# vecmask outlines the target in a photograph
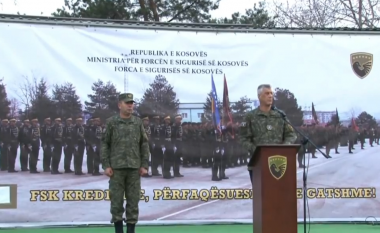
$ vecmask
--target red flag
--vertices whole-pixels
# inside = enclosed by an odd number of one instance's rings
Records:
[[[224,83],[223,100],[223,125],[227,126],[227,125],[230,121],[232,125],[233,119],[232,121],[232,116],[230,108],[230,104],[229,100],[228,89],[226,78],[224,75]]]
[[[351,126],[354,130],[358,132],[359,131],[359,127],[357,126],[355,121],[353,117],[351,121]]]

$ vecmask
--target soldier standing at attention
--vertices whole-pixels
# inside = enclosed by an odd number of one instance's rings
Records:
[[[72,118],[68,118],[67,120],[66,118],[66,123],[64,127],[63,137],[64,143],[64,167],[65,173],[73,173],[73,171],[71,169],[71,164],[73,156],[74,151],[73,138],[73,131]]]
[[[16,119],[12,119],[10,120],[9,133],[9,143],[8,148],[9,146],[8,155],[8,172],[12,173],[17,172],[15,169],[15,163],[17,155],[17,153],[19,145],[19,129],[16,125]]]
[[[222,174],[223,176],[221,169],[222,155],[222,133],[218,130],[214,128],[212,134],[214,138],[214,140],[212,143],[213,149],[212,168],[212,181],[218,181],[222,180]],[[219,173],[219,177],[218,175]]]
[[[93,159],[93,154],[92,141],[91,143],[92,138],[93,120],[91,117],[87,122],[84,128],[85,130],[85,135],[84,133],[85,141],[86,150],[87,172],[88,174],[92,174],[92,171],[93,169],[91,165],[92,164],[91,162]]]
[[[0,164],[1,168],[0,169],[2,171],[7,171],[8,169],[8,157],[9,147],[8,149],[9,143],[9,136],[8,131],[9,123],[8,119],[3,119],[1,123],[0,134],[0,139],[1,155],[0,160],[1,158]]]
[[[162,151],[163,149],[163,166],[162,171],[164,180],[165,179],[169,179],[173,178],[170,171],[172,166],[173,166],[174,148],[174,140],[173,130],[172,128],[170,116],[168,116],[164,118],[164,122],[163,131],[162,130],[164,141],[163,146]]]
[[[84,153],[85,145],[85,139],[84,134],[85,136],[85,130],[83,125],[82,124],[83,119],[81,118],[77,118],[76,120],[76,124],[73,129],[73,140],[72,140],[74,144],[74,169],[75,175],[83,175],[82,169]]]
[[[107,176],[110,177],[109,186],[110,199],[111,207],[110,211],[112,216],[111,223],[114,223],[115,233],[123,233],[123,215],[126,210],[127,233],[135,233],[135,225],[138,221],[139,213],[139,203],[141,192],[141,176],[145,175],[148,171],[149,149],[148,139],[143,126],[141,119],[132,115],[134,105],[133,94],[127,93],[119,95],[119,101],[118,106],[120,110],[120,114],[107,119],[106,125],[106,129],[103,133],[102,139],[101,154],[102,166]],[[124,197],[126,197],[126,207],[124,210]]]
[[[41,139],[43,151],[43,172],[51,172],[51,165],[53,149],[53,145],[52,141],[53,137],[52,133],[53,133],[52,129],[51,120],[50,118],[45,118],[44,120],[44,124],[41,128]]]
[[[356,134],[356,133],[352,126],[351,125],[349,126],[348,141],[349,153],[352,154],[353,154],[352,150],[356,149],[354,147],[354,142]]]
[[[252,156],[258,144],[291,144],[295,142],[297,138],[293,128],[288,124],[287,124],[279,110],[272,110],[271,107],[273,103],[273,91],[270,85],[266,84],[263,84],[258,87],[257,92],[260,104],[260,106],[252,111],[246,114],[240,128],[240,136],[241,144]],[[248,167],[250,177],[252,182],[252,167]]]
[[[58,169],[59,169],[59,165],[61,160],[63,141],[63,127],[61,123],[61,118],[57,118],[56,117],[54,126],[52,128],[52,140],[53,152],[51,166],[51,174],[55,175],[57,174],[61,174]]]
[[[161,175],[158,171],[158,167],[161,166],[162,168],[163,158],[163,153],[162,149],[163,139],[162,127],[160,123],[160,117],[158,116],[154,116],[153,119],[154,119],[154,123],[151,130],[153,139],[152,144],[151,166],[152,170],[152,176],[161,176]]]
[[[37,167],[40,145],[40,128],[38,124],[38,119],[31,119],[32,125],[29,129],[28,140],[28,145],[27,147],[30,153],[29,161],[30,173],[34,174],[38,174]]]
[[[29,144],[28,140],[29,134],[30,122],[27,118],[24,122],[23,126],[20,129],[20,161],[21,171],[29,171],[28,166],[29,153],[29,149],[27,147],[28,143]]]
[[[183,136],[183,130],[181,120],[182,122],[182,116],[178,114],[175,118],[175,122],[173,125],[173,129],[174,141],[173,143],[175,147],[173,158],[173,169],[174,177],[184,177],[180,172],[180,167],[182,154],[183,148],[182,142]]]
[[[152,154],[151,133],[151,128],[149,124],[149,117],[144,117],[143,119],[142,117],[144,129],[148,139],[149,143],[149,152],[152,157],[152,155],[153,153]],[[149,170],[148,173],[142,176],[146,178],[148,178],[152,176],[150,175],[149,174]],[[152,158],[151,156],[150,161],[152,161]]]
[[[94,123],[93,129],[90,131],[91,133],[92,138],[93,160],[91,161],[92,165],[91,163],[93,170],[92,175],[95,176],[103,175],[100,172],[100,162],[101,164],[100,154],[101,140],[103,132],[103,129],[101,125],[101,121],[100,118],[96,117],[94,118],[93,119],[93,125]]]

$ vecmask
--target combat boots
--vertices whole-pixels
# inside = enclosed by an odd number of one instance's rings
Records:
[[[123,221],[117,221],[119,222],[114,222],[115,233],[124,233],[123,228]]]
[[[127,233],[135,233],[135,224],[127,223]]]

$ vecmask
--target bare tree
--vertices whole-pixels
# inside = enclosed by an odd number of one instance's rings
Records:
[[[320,28],[327,27],[344,27],[367,28],[373,28],[379,25],[380,19],[380,0],[337,0],[333,1],[329,0],[299,0],[283,3],[278,2],[278,0],[274,0],[274,11],[278,17],[277,19],[280,26],[287,27],[294,27],[311,28],[316,27]]]
[[[19,114],[20,105],[18,100],[15,98],[11,98],[10,101],[10,108],[9,117],[12,118],[18,118]]]
[[[358,107],[352,107],[349,112],[350,116],[348,117],[352,118],[355,118],[362,112],[360,108]]]
[[[38,85],[40,80],[42,80],[34,76],[31,77],[27,76],[22,76],[24,80],[15,91],[16,94],[19,98],[20,103],[25,106],[31,106],[31,104],[35,101],[37,94]]]

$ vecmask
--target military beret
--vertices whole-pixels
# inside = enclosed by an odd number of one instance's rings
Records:
[[[44,119],[46,121],[51,120],[51,118],[49,117]]]
[[[66,121],[72,121],[72,118],[67,118]]]
[[[25,124],[26,123],[30,121],[27,119],[24,120]]]
[[[82,121],[84,119],[80,118],[76,118],[76,121]]]
[[[33,122],[38,122],[38,119],[36,118],[31,120]]]
[[[154,116],[153,119],[160,119],[160,117],[158,116]]]
[[[131,93],[122,93],[124,94],[120,94],[118,98],[120,100],[118,101],[131,102],[135,102],[133,99],[133,94]]]
[[[11,119],[8,121],[12,122],[16,122],[16,119]]]
[[[170,120],[171,119],[170,116],[167,116],[163,119],[166,120]]]
[[[143,118],[141,119],[143,120],[149,120],[149,117],[145,117]]]
[[[181,115],[177,115],[176,114],[175,119],[182,119],[182,116]]]

